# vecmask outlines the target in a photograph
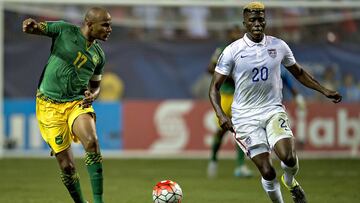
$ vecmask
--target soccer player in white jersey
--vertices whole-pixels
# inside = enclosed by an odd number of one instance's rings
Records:
[[[281,162],[281,166],[284,172],[281,178],[282,182],[290,191],[295,203],[307,203],[304,191],[294,177],[298,171],[299,167],[298,160],[295,149],[295,142],[282,101],[282,83],[280,73],[281,63],[290,71],[295,78],[305,86],[320,92],[335,103],[340,102],[342,97],[337,91],[327,89],[321,85],[297,63],[288,45],[283,41],[277,38],[265,35],[264,31],[266,23],[265,18],[265,5],[258,2],[251,2],[244,7],[243,14],[244,20],[243,24],[247,31],[243,38],[239,39],[227,46],[219,58],[209,91],[210,100],[223,129],[232,131],[238,144],[256,165],[262,176],[261,183],[272,202],[283,203],[279,182],[276,177],[276,172],[271,162],[270,154],[273,150]],[[227,77],[232,77],[235,82],[235,91],[232,106],[232,119],[226,115],[221,107],[220,87]]]

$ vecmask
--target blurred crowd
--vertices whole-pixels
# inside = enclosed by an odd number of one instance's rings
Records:
[[[148,38],[160,37],[168,39],[181,38],[201,39],[216,38],[225,39],[224,30],[234,25],[242,25],[243,17],[241,8],[219,8],[195,6],[191,7],[176,7],[136,6],[130,8],[124,7],[118,7],[112,8],[112,13],[125,21],[128,19],[143,25],[130,30],[135,37]],[[325,9],[301,8],[288,8],[274,9],[272,8],[267,10],[268,23],[267,28],[267,33],[277,36],[281,36],[284,40],[296,43],[305,42],[314,40],[321,41],[328,41],[334,43],[340,40],[345,41],[350,39],[360,41],[360,36],[358,33],[360,22],[358,18],[359,11],[355,9],[337,9],[333,10]]]
[[[136,6],[112,6],[108,8],[113,18],[114,35],[121,37],[127,36],[142,39],[217,39],[225,39],[224,31],[234,25],[238,25],[242,26],[243,17],[241,7],[216,7],[194,6],[173,7],[147,6],[140,5]],[[316,41],[327,41],[333,43],[340,41],[360,42],[360,35],[358,31],[360,24],[359,16],[360,12],[357,8],[343,8],[333,9],[293,7],[289,8],[268,8],[266,14],[268,19],[267,32],[272,35],[279,36],[286,41],[296,43]],[[87,6],[62,5],[30,5],[26,7],[26,15],[31,14],[41,18],[49,20],[56,19],[63,19],[76,23],[81,22],[81,14],[86,10]],[[24,8],[11,7],[6,9],[19,17],[23,17]],[[4,21],[10,28],[15,28],[11,21]]]
[[[203,41],[216,41],[220,43],[225,41],[227,29],[238,24],[242,29],[242,9],[229,7],[206,7],[202,6],[180,7],[140,6],[112,6],[108,8],[113,17],[113,32],[111,37],[112,41],[127,39],[152,42],[161,40],[172,41],[190,40]],[[355,47],[354,51],[359,50],[360,35],[359,31],[360,21],[360,11],[356,8],[339,8],[333,9],[311,8],[268,8],[267,13],[267,34],[277,36],[291,44],[298,45],[316,43],[325,43],[334,45],[343,44]],[[17,34],[22,34],[19,27],[21,19],[28,17],[34,17],[40,20],[55,20],[62,19],[75,23],[80,23],[82,15],[87,8],[86,6],[60,5],[30,5],[24,9],[24,7],[5,7],[5,40],[19,40]],[[322,63],[315,66],[309,65],[312,69],[308,70],[322,83],[330,88],[339,90],[344,97],[344,101],[349,102],[360,101],[360,75],[345,71],[337,64]],[[304,88],[304,96],[309,100],[319,100],[324,99],[314,92],[310,92]],[[121,83],[121,93],[125,89]],[[360,67],[351,67],[358,70]],[[301,92],[303,87],[299,87]]]
[[[354,74],[349,72],[342,72],[337,64],[330,64],[332,65],[325,66],[319,71],[316,74],[312,73],[318,80],[322,84],[326,87],[330,89],[338,90],[343,97],[343,102],[360,102],[360,80],[359,75]],[[322,95],[314,91],[310,91],[304,88],[299,86],[300,90],[305,96],[307,100],[314,101],[323,101],[328,100]]]

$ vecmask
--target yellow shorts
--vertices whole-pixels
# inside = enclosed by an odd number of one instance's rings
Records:
[[[80,107],[81,101],[74,101],[70,102],[58,103],[51,101],[45,100],[41,98],[37,97],[36,100],[36,114],[41,134],[46,143],[49,145],[54,153],[58,153],[66,149],[71,145],[71,141],[78,142],[78,138],[72,133],[72,127],[73,123],[78,116],[82,114],[88,113],[95,117],[94,109],[92,107],[86,108]]]
[[[221,106],[223,110],[227,116],[231,117],[231,107],[233,100],[233,94],[221,94]],[[216,117],[219,128],[220,126],[219,121],[217,117]]]

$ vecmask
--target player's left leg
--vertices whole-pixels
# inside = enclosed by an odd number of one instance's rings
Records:
[[[77,137],[81,142],[86,152],[85,161],[90,178],[93,193],[94,203],[103,203],[103,177],[102,158],[97,138],[95,125],[95,121],[93,116],[96,116],[88,113],[82,113],[76,118],[73,123],[72,131]]]
[[[282,182],[291,193],[292,196],[295,203],[305,203],[307,202],[304,190],[302,188],[299,183],[295,180],[295,176],[298,172],[299,168],[298,158],[295,151],[295,146],[294,139],[292,138],[286,138],[279,140],[275,145],[274,150],[278,157],[281,161],[281,166],[284,171],[284,173],[281,178]]]
[[[285,112],[277,112],[270,118],[266,126],[266,130],[268,133],[268,140],[270,144],[274,150],[276,154],[281,161],[281,167],[283,168],[284,172],[282,179],[283,184],[289,189],[292,195],[293,199],[295,203],[305,203],[307,202],[304,191],[299,184],[294,178],[297,173],[299,169],[298,161],[295,149],[294,137],[289,124],[289,120]]]

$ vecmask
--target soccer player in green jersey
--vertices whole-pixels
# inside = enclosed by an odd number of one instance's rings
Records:
[[[112,31],[111,24],[111,15],[103,8],[99,7],[95,7],[88,10],[85,16],[83,25],[79,27],[75,25],[61,21],[51,22],[38,22],[30,18],[23,21],[23,32],[51,37],[52,39],[51,54],[41,76],[38,87],[36,98],[36,114],[41,134],[43,138],[50,147],[58,162],[61,172],[61,178],[75,203],[86,203],[81,190],[79,179],[75,166],[73,154],[70,146],[72,141],[76,142],[80,141],[83,146],[86,153],[85,158],[85,162],[90,178],[93,193],[94,203],[103,203],[103,179],[102,158],[97,137],[95,123],[95,113],[91,103],[98,97],[100,90],[100,83],[105,61],[104,53],[101,48],[97,40],[106,41]]]

